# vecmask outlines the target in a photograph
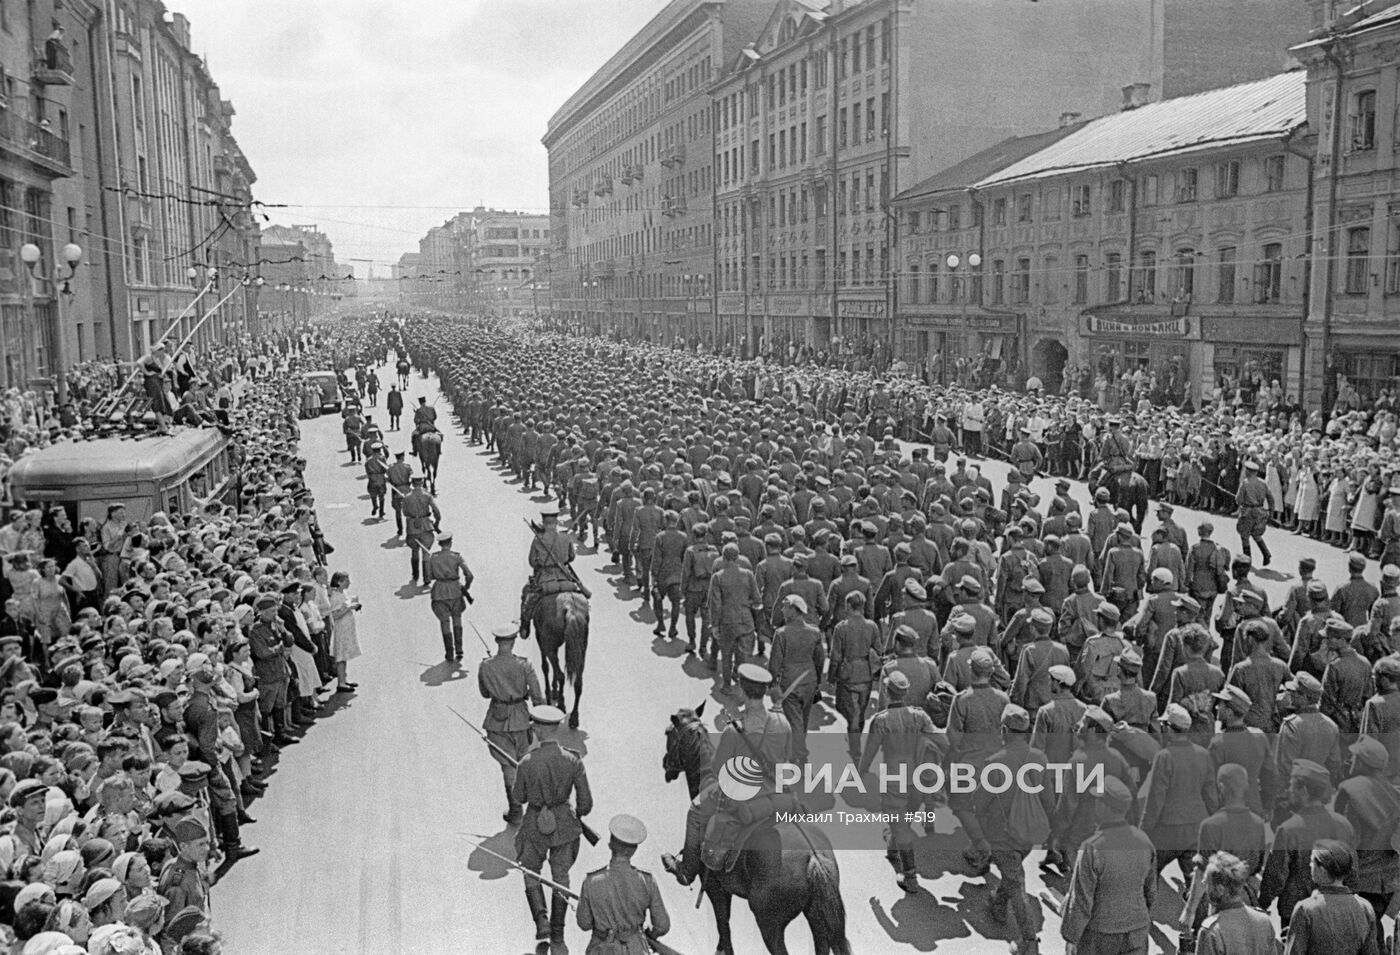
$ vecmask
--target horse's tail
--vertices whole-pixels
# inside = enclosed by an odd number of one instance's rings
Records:
[[[814,851],[807,864],[808,902],[805,914],[814,938],[816,951],[825,951],[828,947],[833,955],[852,955],[846,935],[846,914],[840,890],[838,868],[831,854]]]
[[[584,669],[590,616],[588,603],[581,595],[573,594],[564,603],[565,670],[566,676],[572,686],[582,674]]]

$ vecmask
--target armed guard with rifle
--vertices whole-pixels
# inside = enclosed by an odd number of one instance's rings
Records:
[[[520,637],[527,640],[541,599],[547,595],[570,592],[578,592],[589,599],[592,595],[571,566],[577,554],[571,533],[558,527],[558,510],[541,512],[542,526],[527,522],[534,536],[527,558],[532,572],[522,591],[520,617]]]

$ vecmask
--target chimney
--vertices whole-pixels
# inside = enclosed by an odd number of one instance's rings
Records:
[[[1122,87],[1123,99],[1121,110],[1126,111],[1148,105],[1151,83],[1136,82]]]
[[[1059,118],[1059,128],[1065,128],[1079,122],[1082,117],[1082,113],[1078,112],[1062,112]]]

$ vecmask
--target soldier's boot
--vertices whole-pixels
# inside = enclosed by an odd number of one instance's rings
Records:
[[[522,594],[519,618],[520,622],[519,631],[519,640],[527,640],[530,636],[531,627],[533,612],[533,602],[527,592]]]
[[[441,629],[441,636],[444,648],[445,660],[452,660],[454,651],[452,635],[448,626],[445,623]]]
[[[219,813],[216,819],[216,827],[219,833],[223,851],[228,860],[235,860],[255,855],[260,851],[258,848],[244,845],[241,839],[239,824],[236,812]]]
[[[555,893],[552,899],[550,926],[551,953],[557,953],[564,944],[564,936],[568,913],[568,902],[566,897],[559,893]]]
[[[697,810],[693,805],[687,810],[685,841],[682,851],[679,856],[668,853],[662,855],[663,868],[674,876],[680,884],[689,886],[700,873],[702,866],[701,855],[708,818],[704,812]]]
[[[456,660],[461,661],[464,655],[463,648],[463,632],[459,621],[454,627],[452,640],[453,646],[453,655]]]
[[[694,653],[696,648],[695,633],[695,617],[693,613],[687,612],[685,615],[685,624],[687,639],[687,653]]]
[[[1261,537],[1255,542],[1258,544],[1262,557],[1262,566],[1268,566],[1271,562],[1271,553]]]
[[[522,805],[514,799],[513,787],[510,781],[506,780],[504,783],[508,805],[507,811],[503,814],[503,818],[506,823],[511,826],[518,825],[522,819],[523,813]]]
[[[899,849],[898,854],[898,868],[900,872],[898,883],[906,892],[919,892],[919,881],[914,849]]]

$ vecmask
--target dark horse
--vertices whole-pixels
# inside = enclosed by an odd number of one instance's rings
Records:
[[[1140,533],[1149,508],[1149,489],[1146,479],[1136,471],[1126,470],[1111,475],[1105,474],[1094,484],[1095,488],[1103,487],[1109,490],[1113,507],[1128,510],[1135,532]]]
[[[846,915],[839,885],[839,869],[829,841],[824,834],[796,823],[783,823],[758,831],[748,842],[732,870],[722,873],[705,870],[702,874],[702,889],[711,902],[719,934],[718,955],[734,955],[729,923],[732,897],[747,899],[770,955],[788,955],[784,932],[791,921],[804,914],[812,932],[816,955],[851,955],[845,932]],[[692,801],[700,790],[715,781],[712,769],[714,746],[702,719],[704,703],[697,710],[683,709],[670,717],[663,767],[668,783],[684,774]]]
[[[444,436],[439,432],[434,430],[421,433],[417,435],[418,456],[424,472],[424,477],[429,486],[432,493],[437,494],[436,482]]]
[[[579,726],[579,701],[581,697],[589,631],[590,607],[587,598],[576,591],[544,595],[538,603],[533,618],[533,628],[539,641],[545,693],[548,702],[565,709],[564,688],[566,680],[573,687],[573,706],[569,711],[569,724],[573,729]],[[564,650],[564,665],[560,666],[558,655],[561,645]]]

